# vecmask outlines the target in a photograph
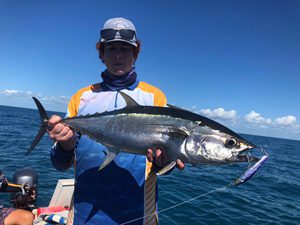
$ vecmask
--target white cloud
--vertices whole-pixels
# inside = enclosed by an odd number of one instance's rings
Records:
[[[280,117],[276,118],[274,123],[275,125],[284,126],[293,126],[297,125],[297,121],[296,117],[295,117],[291,115],[283,117]]]
[[[10,89],[7,89],[3,91],[0,93],[8,97],[16,97],[20,99],[30,98],[33,96],[38,97],[42,102],[50,104],[62,104],[66,105],[68,102],[70,98],[67,96],[61,95],[63,96],[45,96],[41,94],[32,92],[33,91],[26,91]]]
[[[251,133],[261,135],[268,136],[281,137],[295,139],[299,140],[300,129],[300,125],[297,121],[296,117],[291,115],[275,118],[277,119],[272,120],[263,116],[259,113],[252,111],[242,117],[238,116],[236,110],[225,111],[224,108],[218,108],[213,110],[209,109],[205,109],[197,110],[197,112],[218,122],[226,126],[233,128],[237,132],[243,132],[251,134]],[[195,105],[189,109],[196,112]]]
[[[20,91],[12,89],[9,89],[5,90],[1,93],[7,96],[14,96],[22,94],[20,92]]]
[[[63,104],[67,104],[70,99],[69,97],[63,95],[61,96],[41,96],[41,99],[40,100],[46,103],[50,103],[51,104],[56,103]]]
[[[237,112],[235,110],[225,111],[224,108],[219,108],[212,110],[208,109],[204,109],[200,110],[200,113],[208,117],[216,119],[234,120],[236,120],[237,116]]]
[[[248,124],[252,124],[252,126],[260,127],[261,128],[274,130],[274,127],[277,131],[281,130],[281,132],[287,132],[297,134],[295,133],[300,133],[300,124],[297,123],[297,118],[294,116],[290,115],[276,118],[273,122],[271,119],[267,119],[262,116],[254,111],[252,111],[248,114],[244,116],[245,120]]]
[[[197,106],[195,105],[191,107],[191,110],[194,111],[196,110]]]
[[[5,90],[0,93],[2,94],[9,97],[20,97],[31,96],[33,93],[30,91],[25,92],[20,90],[8,89]]]
[[[256,111],[251,111],[250,113],[245,115],[245,117],[244,117],[246,122],[249,123],[259,124],[264,125],[270,125],[272,123],[271,119],[265,118],[260,115],[261,114],[254,112]]]

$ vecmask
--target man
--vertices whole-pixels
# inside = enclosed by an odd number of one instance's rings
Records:
[[[152,154],[152,149],[148,149],[147,157],[143,156],[124,153],[119,153],[115,159],[101,171],[97,171],[105,156],[105,147],[84,135],[76,134],[68,127],[60,123],[61,118],[53,115],[48,124],[48,134],[56,142],[51,152],[51,158],[54,166],[59,170],[65,170],[75,163],[75,175],[76,181],[74,195],[74,205],[75,211],[74,224],[120,224],[138,218],[142,218],[130,224],[158,224],[156,213],[157,207],[157,196],[156,171],[167,163],[163,150],[156,149],[156,158]],[[158,88],[138,80],[134,65],[140,50],[140,43],[137,37],[135,27],[131,21],[123,18],[113,18],[106,21],[101,32],[101,37],[96,46],[99,52],[99,57],[106,66],[106,70],[101,74],[103,82],[91,85],[80,90],[72,97],[68,106],[68,117],[104,112],[124,108],[126,104],[119,91],[126,93],[141,105],[165,106],[167,101],[165,96]],[[184,164],[178,159],[177,167],[183,170]]]

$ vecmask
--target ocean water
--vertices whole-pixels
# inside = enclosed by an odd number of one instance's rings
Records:
[[[240,164],[220,166],[202,166],[194,167],[187,165],[184,171],[174,170],[170,175],[159,177],[159,217],[161,225],[202,224],[300,224],[300,141],[282,139],[248,135],[242,135],[251,142],[264,148],[269,153],[269,158],[259,171],[247,182],[239,186],[226,188],[239,174],[246,170],[247,164]],[[50,161],[49,152],[52,142],[46,134],[36,149],[29,155],[25,156],[26,150],[37,133],[40,122],[38,110],[0,106],[0,170],[4,171],[8,179],[12,178],[14,172],[18,169],[29,167],[36,169],[39,175],[38,206],[47,206],[50,200],[58,179],[73,178],[74,173],[73,168],[65,172],[60,172],[54,169]],[[9,194],[0,193],[0,204],[9,206]],[[262,153],[257,151],[258,155]]]

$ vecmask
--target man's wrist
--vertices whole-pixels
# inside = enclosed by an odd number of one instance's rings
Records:
[[[76,149],[75,148],[76,140],[74,144],[74,145],[68,143],[67,145],[65,142],[58,142],[57,140],[56,145],[60,151],[61,150],[63,152],[72,152]]]

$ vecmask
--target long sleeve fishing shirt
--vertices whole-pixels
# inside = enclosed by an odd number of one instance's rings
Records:
[[[78,136],[75,153],[69,152],[64,152],[59,149],[59,145],[54,145],[51,152],[51,159],[54,166],[59,170],[64,170],[75,164],[75,174],[74,209],[74,225],[85,224],[119,224],[134,220],[136,221],[129,224],[157,224],[158,220],[154,213],[157,211],[157,190],[156,175],[151,168],[153,163],[148,162],[145,156],[123,153],[119,153],[113,161],[101,171],[97,171],[104,159],[106,147],[101,144],[90,139],[86,135]],[[104,112],[119,109],[126,106],[125,101],[118,91],[104,91],[99,83],[79,90],[71,99],[68,108],[67,116],[70,117]],[[133,98],[139,105],[162,106],[166,106],[166,97],[159,89],[144,82],[139,82],[136,87],[121,90]],[[152,216],[142,217],[152,214]]]

